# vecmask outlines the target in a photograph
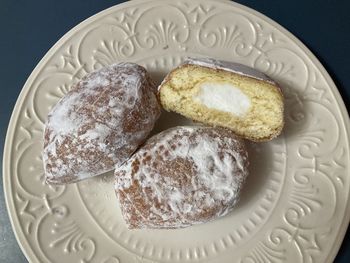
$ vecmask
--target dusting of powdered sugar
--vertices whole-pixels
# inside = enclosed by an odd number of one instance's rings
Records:
[[[242,142],[231,133],[219,129],[204,127],[176,127],[157,135],[149,141],[127,162],[121,168],[116,170],[116,190],[120,196],[128,195],[129,202],[121,203],[123,214],[131,213],[142,214],[138,223],[129,222],[132,227],[171,228],[183,227],[207,221],[223,215],[230,211],[237,202],[240,190],[247,174],[247,156]],[[137,197],[147,201],[148,211],[144,211],[130,202]],[[136,193],[130,192],[135,182],[139,187]],[[200,216],[211,209],[216,213],[206,216]],[[135,172],[135,163],[141,163],[137,167]],[[187,165],[187,169],[183,170],[182,165]],[[130,219],[130,215],[125,215],[126,219]],[[156,203],[163,204],[157,207]]]
[[[90,141],[98,139],[101,141],[105,141],[111,131],[106,125],[99,123],[95,123],[95,127],[86,131],[85,133],[80,136],[80,137],[83,141],[85,139],[89,141]]]
[[[117,63],[88,74],[74,86],[70,92],[58,102],[49,114],[45,129],[45,137],[43,157],[46,176],[47,181],[59,183],[75,181],[100,174],[113,169],[115,165],[123,163],[145,138],[152,129],[160,113],[160,107],[156,99],[155,88],[145,69],[135,63]]]
[[[66,105],[72,105],[83,98],[80,93],[72,93],[71,96],[67,96],[66,98],[61,100],[53,110],[49,117],[50,122],[46,124],[56,133],[59,134],[72,134],[70,133],[76,134],[78,130],[85,121],[85,116],[82,115],[76,112],[72,112],[71,108]],[[50,140],[54,139],[51,136]]]
[[[253,68],[246,66],[242,64],[226,61],[218,60],[211,58],[188,58],[184,61],[183,65],[189,64],[191,65],[195,65],[216,69],[221,69],[226,71],[230,71],[238,74],[253,78],[260,80],[266,81],[272,84],[275,84],[275,81],[263,73]]]

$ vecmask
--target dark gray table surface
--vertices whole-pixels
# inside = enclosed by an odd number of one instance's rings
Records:
[[[70,29],[88,17],[104,9],[124,1],[90,0],[62,0],[58,1],[50,0],[22,1],[0,0],[0,49],[1,53],[0,68],[0,149],[3,149],[6,131],[10,116],[18,95],[25,81],[39,61],[53,44]],[[286,28],[301,40],[318,58],[332,77],[340,92],[346,105],[350,105],[350,68],[349,64],[350,32],[350,17],[348,11],[350,7],[349,1],[342,0],[334,1],[329,0],[317,1],[293,0],[295,1],[259,0],[239,0],[238,2],[257,10],[271,18]],[[2,186],[1,186],[0,203],[0,263],[16,263],[27,262],[19,247],[12,231],[5,205]],[[348,230],[335,262],[341,263],[350,262],[350,234]],[[0,181],[2,185],[2,175]]]

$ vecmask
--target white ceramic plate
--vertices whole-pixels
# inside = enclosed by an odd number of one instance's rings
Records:
[[[275,22],[248,8],[229,2],[206,0],[179,1],[165,0],[133,1],[110,8],[84,21],[64,36],[46,55],[32,73],[20,94],[9,125],[4,154],[4,185],[8,209],[16,236],[27,258],[32,262],[96,262],[100,263],[175,262],[331,262],[337,253],[349,221],[349,132],[348,117],[344,105],[334,84],[322,66],[304,45]],[[133,61],[145,66],[158,82],[172,68],[179,64],[187,56],[205,56],[239,62],[261,70],[281,83],[285,94],[286,112],[286,124],[283,135],[272,142],[250,145],[251,165],[251,174],[238,207],[230,215],[212,222],[180,230],[127,230],[121,216],[113,189],[113,177],[109,174],[73,185],[52,187],[44,184],[41,156],[43,127],[48,111],[69,89],[71,84],[92,70],[117,61]],[[184,120],[172,114],[164,114],[158,124],[156,131],[181,123]]]

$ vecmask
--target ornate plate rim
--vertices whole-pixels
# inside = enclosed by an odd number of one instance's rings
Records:
[[[75,26],[66,33],[52,46],[38,63],[33,70],[26,81],[16,101],[9,123],[6,134],[3,153],[3,184],[6,207],[8,212],[12,228],[14,232],[17,241],[23,253],[30,262],[36,261],[39,262],[37,257],[31,248],[29,243],[20,229],[16,227],[19,223],[13,201],[12,190],[10,183],[10,151],[14,135],[13,131],[20,111],[19,110],[27,95],[30,90],[31,84],[34,78],[54,52],[60,47],[61,43],[71,38],[81,28],[108,14],[116,9],[131,7],[146,2],[151,2],[155,0],[134,0],[115,5],[101,11],[87,18]],[[328,84],[338,104],[346,131],[346,138],[349,143],[350,123],[345,121],[345,118],[349,119],[349,114],[346,109],[345,104],[335,84],[324,67],[312,52],[294,35],[278,23],[261,13],[251,8],[229,0],[218,0],[221,2],[230,4],[246,12],[253,14],[271,25],[283,33],[304,52],[320,71]],[[350,220],[350,206],[349,208],[350,199],[348,195],[346,205],[348,208],[345,212],[335,241],[326,258],[326,262],[332,262],[336,256],[343,240]]]

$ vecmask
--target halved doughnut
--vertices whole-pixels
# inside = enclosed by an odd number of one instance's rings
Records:
[[[158,90],[161,103],[165,110],[176,112],[189,118],[209,125],[225,127],[230,129],[238,135],[250,140],[257,141],[267,141],[279,135],[283,127],[284,123],[283,113],[284,109],[283,97],[280,88],[277,83],[262,73],[246,66],[240,64],[210,59],[188,59],[181,65],[170,72],[163,81]]]

